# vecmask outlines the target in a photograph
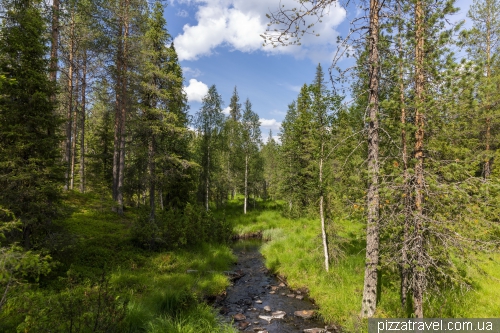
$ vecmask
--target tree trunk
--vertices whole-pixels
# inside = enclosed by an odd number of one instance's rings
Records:
[[[365,318],[373,316],[376,310],[377,296],[378,272],[377,268],[379,257],[379,209],[380,203],[378,186],[379,166],[379,124],[378,120],[379,104],[378,92],[379,88],[379,56],[378,49],[379,27],[379,15],[380,5],[378,0],[370,0],[370,20],[369,43],[369,64],[370,68],[369,83],[369,100],[368,113],[369,117],[368,140],[368,172],[371,177],[367,195],[367,238],[363,295],[361,316]]]
[[[118,192],[118,182],[120,162],[120,150],[121,124],[121,119],[122,92],[120,88],[121,79],[123,67],[122,62],[123,62],[122,37],[122,25],[120,22],[120,31],[118,34],[117,47],[116,70],[115,95],[115,112],[114,135],[113,168],[113,178],[112,199],[117,202]],[[112,210],[117,211],[116,206]]]
[[[117,212],[122,216],[124,207],[123,192],[124,179],[125,159],[126,128],[127,92],[127,74],[128,68],[127,64],[128,58],[128,46],[129,24],[129,1],[125,0],[123,19],[123,36],[119,36],[123,39],[123,49],[121,65],[122,64],[120,82],[121,100],[119,114],[120,112],[119,152],[118,160],[119,164],[118,171],[118,176],[116,190]]]
[[[416,46],[415,49],[415,92],[416,96],[415,119],[416,130],[415,135],[415,152],[414,157],[416,161],[415,170],[415,204],[414,235],[412,236],[414,244],[411,250],[416,257],[414,261],[417,265],[412,271],[413,275],[412,284],[414,314],[416,318],[423,318],[423,298],[425,279],[424,266],[423,219],[424,183],[424,119],[423,108],[424,78],[424,13],[422,0],[417,0],[415,7]]]
[[[324,254],[325,269],[328,273],[329,269],[329,255],[327,237],[325,225],[324,210],[324,205],[323,182],[323,162],[324,144],[322,141],[321,146],[321,154],[319,166],[319,175],[320,197],[319,208],[321,224],[322,236],[322,240],[323,244]]]
[[[210,210],[209,209],[209,184],[210,166],[210,146],[208,146],[207,153],[207,164],[206,175],[205,184],[206,188],[205,199],[205,203],[206,211]]]
[[[73,190],[75,181],[75,174],[76,158],[77,152],[76,152],[78,133],[78,105],[79,97],[78,95],[79,91],[78,87],[79,79],[79,73],[77,67],[76,74],[76,87],[74,87],[75,93],[75,106],[73,112],[73,118],[72,116],[73,122],[72,134],[71,147],[71,156],[70,179],[70,189]],[[77,61],[78,64],[78,58]]]
[[[73,37],[74,25],[72,21],[70,29],[70,44],[69,51],[68,74],[68,105],[67,114],[65,152],[64,158],[65,170],[65,182],[64,189],[68,190],[69,188],[70,166],[71,154],[72,122],[73,106],[73,63],[74,45],[74,41]]]
[[[484,164],[484,169],[483,173],[484,175],[484,179],[486,179],[490,178],[491,173],[490,158],[489,154],[490,152],[491,130],[491,119],[489,116],[486,120],[486,134],[485,138],[486,144],[485,148],[486,152],[486,156]]]
[[[163,212],[164,208],[163,196],[161,188],[159,190],[160,207],[160,208]]]
[[[248,162],[249,158],[247,153],[245,157],[245,170],[244,189],[244,214],[248,213],[247,212],[248,191]]]
[[[86,102],[87,66],[87,52],[88,51],[84,50],[82,68],[81,96],[81,111],[80,148],[80,168],[79,172],[80,178],[80,192],[83,193],[85,192],[85,131],[86,109]]]
[[[59,4],[60,4],[59,0],[53,0],[52,7],[52,17],[51,40],[51,51],[50,74],[50,80],[56,84],[57,79],[58,63],[58,53],[59,31]],[[55,95],[53,95],[51,99],[55,100]]]
[[[150,178],[149,194],[150,200],[150,221],[154,221],[155,217],[155,183],[156,185],[155,176],[156,172],[155,167],[155,150],[154,148],[155,144],[154,135],[153,135],[150,141],[148,149],[148,159]]]
[[[404,90],[404,82],[403,61],[404,57],[403,52],[403,44],[401,36],[402,31],[402,27],[399,26],[399,68],[399,87],[400,91],[401,125],[402,160],[403,174],[403,208],[404,212],[403,231],[401,250],[400,270],[401,278],[401,284],[400,288],[401,304],[404,310],[407,303],[407,298],[409,287],[409,278],[408,245],[408,241],[411,215],[412,206],[411,208],[410,176],[408,170],[407,139],[406,134],[406,114]],[[402,17],[401,12],[401,5],[398,3],[398,8],[399,16]]]

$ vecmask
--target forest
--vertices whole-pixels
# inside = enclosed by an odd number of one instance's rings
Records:
[[[0,332],[208,332],[237,332],[234,323],[216,305],[229,293],[236,256],[232,248],[236,239],[259,237],[266,270],[295,290],[304,290],[317,307],[316,316],[329,327],[348,332],[367,332],[367,318],[495,318],[500,312],[500,0],[475,0],[467,14],[471,29],[449,20],[458,11],[453,0],[369,1],[339,3],[362,13],[352,24],[347,36],[338,37],[338,49],[330,68],[316,67],[289,106],[279,133],[270,133],[264,141],[259,116],[248,97],[235,86],[231,96],[222,97],[213,83],[198,110],[190,110],[184,86],[185,78],[164,14],[169,8],[162,1],[128,0],[0,0]],[[305,34],[314,34],[314,24],[306,24],[312,16],[319,24],[336,0],[300,1],[295,8],[279,7],[268,13],[268,30],[262,34],[264,45],[278,47],[298,45]],[[345,58],[350,58],[353,66],[342,67]]]

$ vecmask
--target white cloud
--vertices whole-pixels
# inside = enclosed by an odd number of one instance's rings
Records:
[[[223,115],[224,114],[227,115],[231,114],[230,113],[231,108],[229,106],[225,108],[222,110]]]
[[[195,101],[200,102],[202,102],[203,97],[208,93],[208,86],[204,83],[195,79],[190,79],[189,81],[189,85],[186,87],[184,87],[184,91],[186,92],[188,99],[189,102]]]
[[[301,46],[279,47],[262,47],[263,41],[260,35],[265,32],[269,20],[265,15],[276,8],[279,2],[270,5],[268,0],[191,0],[187,3],[193,3],[198,5],[196,16],[197,25],[186,24],[183,28],[183,33],[177,36],[174,41],[180,60],[196,60],[201,56],[210,55],[218,46],[228,46],[232,49],[244,52],[251,52],[259,50],[270,53],[291,53],[299,58],[307,57],[316,62],[322,60],[331,59],[337,46],[336,41],[337,34],[335,27],[343,21],[346,15],[345,10],[339,6],[332,5],[329,14],[323,18],[323,23],[315,24],[315,33],[320,33],[319,37],[312,35],[306,35],[302,37]],[[297,6],[296,0],[282,0],[281,4],[288,8],[292,8]]]
[[[185,10],[179,10],[176,14],[176,16],[183,17],[185,18],[189,16],[189,13]]]
[[[186,76],[187,75],[197,78],[195,77],[199,77],[202,74],[200,70],[196,68],[192,69],[194,68],[187,67],[183,67],[183,72]]]
[[[280,122],[273,118],[274,119],[270,119],[260,118],[260,126],[265,129],[267,133],[270,128],[274,133],[277,133],[279,130],[281,126],[281,122]]]

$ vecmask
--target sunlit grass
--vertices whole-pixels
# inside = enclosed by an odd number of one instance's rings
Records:
[[[335,230],[338,234],[336,245],[342,250],[342,256],[333,258],[329,273],[325,271],[319,219],[305,218],[294,220],[283,217],[279,209],[267,209],[263,203],[260,210],[251,211],[246,215],[239,214],[232,217],[235,233],[242,235],[249,233],[261,232],[267,242],[262,246],[261,251],[265,257],[267,267],[276,273],[285,277],[292,288],[308,288],[310,296],[320,308],[319,313],[326,322],[340,324],[348,332],[366,331],[367,322],[360,317],[364,272],[365,250],[365,224],[361,217],[334,217],[328,230]],[[500,254],[485,254],[479,256],[485,259],[477,263],[483,272],[471,269],[467,274],[474,282],[475,289],[471,290],[452,285],[437,293],[428,293],[425,302],[426,317],[463,317],[467,318],[488,317],[497,317],[500,312]],[[394,318],[407,316],[407,311],[403,309],[400,302],[398,273],[385,267],[381,271],[381,295],[375,317]],[[237,208],[238,203],[233,201],[233,206],[227,209],[229,217]]]
[[[123,331],[131,332],[208,332],[235,332],[230,326],[221,323],[213,309],[204,301],[225,291],[230,283],[224,273],[235,261],[235,257],[227,245],[212,245],[204,244],[192,249],[179,249],[175,251],[149,252],[136,247],[132,242],[130,228],[137,213],[134,209],[128,208],[123,216],[119,216],[111,211],[113,201],[91,194],[84,194],[69,192],[65,196],[66,217],[55,223],[54,230],[62,234],[68,239],[64,254],[54,256],[59,262],[59,274],[64,274],[67,269],[73,281],[94,280],[104,272],[109,278],[111,288],[122,297],[129,300]],[[56,282],[46,281],[47,286],[54,288],[58,286]]]

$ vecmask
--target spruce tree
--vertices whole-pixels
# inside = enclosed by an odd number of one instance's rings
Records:
[[[212,85],[202,101],[202,106],[195,116],[194,124],[200,137],[200,158],[199,163],[202,169],[200,183],[200,196],[203,200],[206,210],[209,211],[209,204],[211,188],[211,182],[217,163],[215,163],[215,151],[219,148],[222,130],[224,122],[224,116],[222,112],[223,103],[222,98],[218,93],[215,85]]]
[[[7,79],[0,87],[0,187],[0,205],[14,213],[22,221],[24,248],[33,247],[33,240],[51,221],[56,216],[62,178],[61,169],[58,161],[60,157],[58,148],[60,140],[58,129],[61,121],[55,112],[55,105],[52,97],[55,89],[54,82],[49,79],[49,66],[46,33],[46,25],[40,11],[41,2],[33,0],[3,1],[6,13],[2,23],[0,35],[0,71]]]
[[[242,118],[242,134],[243,150],[245,157],[244,186],[244,215],[247,212],[248,192],[250,172],[254,172],[250,168],[251,163],[259,152],[260,144],[261,144],[260,139],[261,134],[259,117],[252,109],[251,101],[247,98],[245,102],[245,107]]]

